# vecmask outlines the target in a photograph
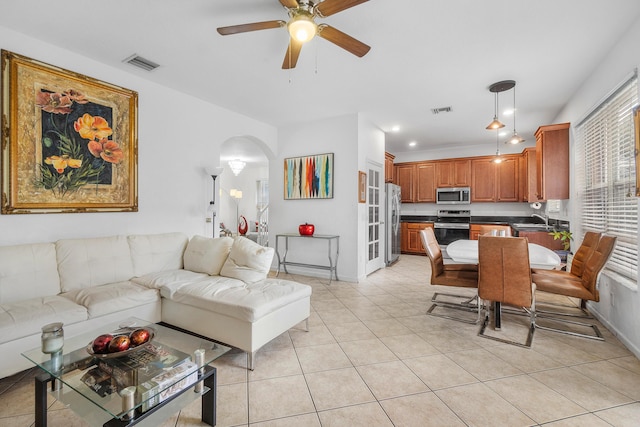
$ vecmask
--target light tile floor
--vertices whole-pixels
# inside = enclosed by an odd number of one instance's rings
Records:
[[[478,326],[425,315],[434,291],[449,291],[428,284],[429,264],[426,257],[403,255],[398,263],[371,275],[362,283],[333,282],[299,275],[283,276],[310,285],[313,289],[310,331],[306,332],[301,324],[271,342],[257,354],[255,372],[246,371],[246,354],[235,350],[218,360],[218,426],[292,427],[305,426],[533,426],[640,426],[640,361],[601,325],[606,341],[602,342],[537,330],[530,350],[477,337]],[[0,380],[0,425],[4,427],[34,425],[33,382],[34,369]],[[49,425],[69,427],[87,425],[62,404],[50,398]],[[196,402],[165,422],[163,426],[200,426],[200,404]],[[525,339],[527,317],[505,315],[502,333],[516,339]],[[558,302],[557,298],[538,294],[538,301]]]

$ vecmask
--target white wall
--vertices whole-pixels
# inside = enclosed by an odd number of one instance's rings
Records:
[[[277,130],[273,127],[145,80],[145,72],[134,69],[129,73],[28,37],[0,26],[1,48],[137,91],[139,95],[138,145],[139,161],[139,213],[102,213],[23,215],[0,215],[0,245],[52,241],[62,238],[87,237],[135,233],[155,233],[180,230],[188,234],[212,235],[212,224],[205,221],[210,215],[207,211],[212,192],[212,180],[204,170],[219,165],[220,149],[222,142],[236,135],[251,135],[261,140],[275,152],[277,144]],[[201,122],[204,126],[192,126]]]
[[[640,65],[640,50],[637,45],[640,38],[640,19],[632,26],[618,43],[610,49],[610,53],[599,65],[571,99],[554,122],[572,122],[571,144],[573,156],[575,143],[573,131],[574,126],[614,88],[618,85]],[[634,352],[640,358],[640,294],[638,290],[638,283],[640,279],[636,277],[635,283],[627,283],[612,275],[606,273],[601,276],[599,284],[600,303],[589,303],[590,310]],[[574,203],[573,216],[573,223],[577,223],[578,213]],[[572,185],[571,199],[577,198],[576,187]],[[572,170],[571,177],[575,175]]]
[[[315,225],[315,234],[340,235],[340,252],[338,266],[339,280],[358,281],[358,230],[357,173],[359,165],[358,156],[358,115],[353,114],[307,123],[288,126],[279,129],[279,150],[270,170],[270,217],[269,224],[270,246],[275,246],[275,235],[282,233],[297,233],[299,225],[307,222]],[[285,158],[318,154],[334,153],[334,198],[327,199],[284,200],[283,173],[283,163]],[[327,265],[327,250],[324,242],[305,239],[292,239],[287,260],[323,265]],[[289,271],[298,271],[308,275],[329,278],[326,271],[291,267]]]
[[[227,168],[222,174],[219,179],[218,191],[220,200],[217,220],[224,223],[227,228],[237,234],[236,221],[239,216],[244,216],[249,223],[249,231],[253,231],[252,225],[257,219],[256,198],[257,200],[257,180],[269,180],[269,166],[257,166],[248,164],[237,177]],[[242,191],[242,199],[233,199],[229,194],[230,189],[234,189]]]

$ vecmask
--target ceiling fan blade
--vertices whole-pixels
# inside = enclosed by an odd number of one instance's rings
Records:
[[[282,5],[287,8],[298,8],[299,5],[298,4],[296,0],[279,0]]]
[[[279,28],[285,26],[287,22],[280,20],[273,21],[268,21],[252,23],[230,26],[217,28],[218,33],[222,35],[230,35],[234,34],[267,29]]]
[[[357,56],[362,57],[368,53],[371,47],[350,36],[326,24],[321,24],[318,29],[318,36],[319,36],[331,42]]]
[[[369,0],[325,0],[317,6],[316,10],[321,17],[327,17],[334,14],[363,3]]]
[[[290,37],[290,42],[286,52],[284,60],[282,65],[282,69],[288,69],[295,68],[303,43],[297,41]]]

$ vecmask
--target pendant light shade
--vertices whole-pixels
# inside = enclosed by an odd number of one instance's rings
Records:
[[[499,121],[498,116],[498,92],[495,92],[495,105],[494,116],[492,122],[485,128],[488,130],[496,130],[505,127],[503,123]]]

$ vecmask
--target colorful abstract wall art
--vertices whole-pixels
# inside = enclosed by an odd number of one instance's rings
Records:
[[[333,168],[334,154],[331,153],[289,158],[284,159],[284,200],[299,199],[318,199],[333,198]]]

